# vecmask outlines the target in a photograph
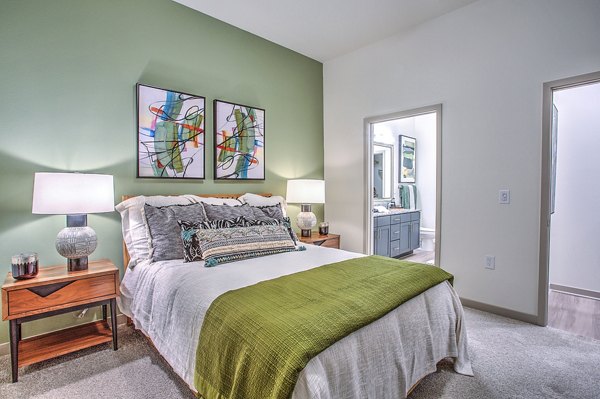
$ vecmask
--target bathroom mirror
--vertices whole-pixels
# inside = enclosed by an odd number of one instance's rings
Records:
[[[373,143],[373,197],[376,199],[391,199],[393,190],[393,145],[378,143]]]

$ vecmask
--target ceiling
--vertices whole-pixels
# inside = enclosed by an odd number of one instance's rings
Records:
[[[400,32],[406,31],[417,25],[464,6],[477,0],[286,0],[173,0],[179,3],[319,61],[323,62]]]

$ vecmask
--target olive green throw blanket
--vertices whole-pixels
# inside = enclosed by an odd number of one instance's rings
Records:
[[[208,399],[245,399],[290,398],[299,374],[311,359],[340,339],[383,316],[404,302],[445,280],[452,282],[453,276],[437,267],[377,256],[368,256],[331,264],[271,280],[221,294],[209,307],[203,323],[196,355],[195,386],[200,395]]]

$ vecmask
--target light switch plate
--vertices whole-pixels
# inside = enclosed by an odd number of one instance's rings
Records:
[[[510,190],[508,189],[503,189],[499,190],[499,196],[498,198],[499,204],[510,204]]]

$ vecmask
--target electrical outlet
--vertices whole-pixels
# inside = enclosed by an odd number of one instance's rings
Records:
[[[486,269],[495,270],[495,256],[493,255],[486,255],[485,258],[485,267]]]
[[[499,190],[499,199],[498,197],[499,204],[510,204],[510,190],[506,189],[503,189]]]

